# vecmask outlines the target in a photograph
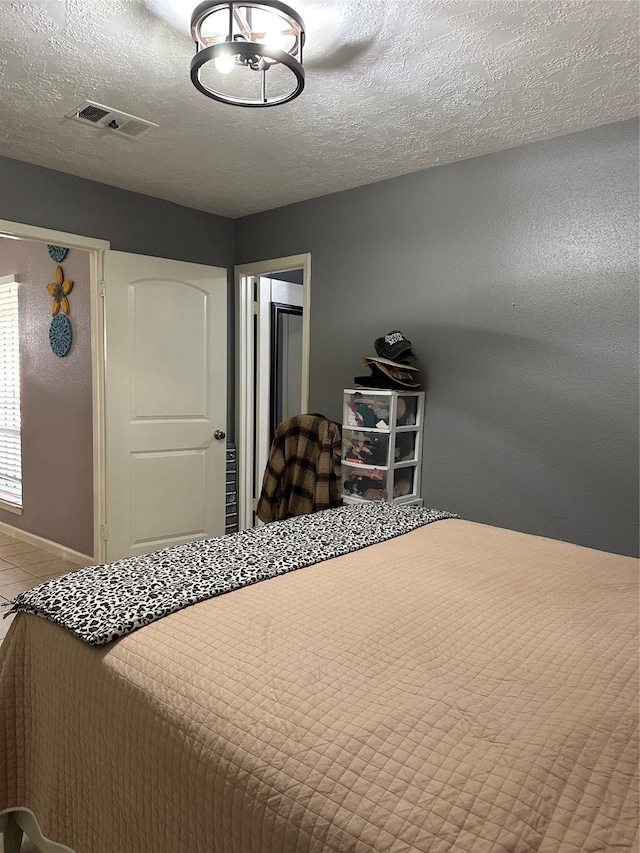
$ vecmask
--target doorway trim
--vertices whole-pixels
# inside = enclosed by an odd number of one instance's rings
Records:
[[[236,413],[238,508],[239,531],[252,526],[254,513],[253,478],[255,455],[254,437],[255,415],[254,403],[255,363],[253,320],[256,310],[251,278],[281,272],[302,269],[303,273],[302,373],[301,412],[308,412],[309,396],[311,269],[311,252],[235,266],[236,348]]]
[[[88,251],[90,258],[90,310],[91,332],[92,374],[93,467],[93,554],[88,556],[96,563],[104,562],[105,544],[102,531],[106,530],[105,423],[105,371],[104,328],[104,252],[110,248],[109,241],[69,233],[0,219],[0,236],[13,237]]]

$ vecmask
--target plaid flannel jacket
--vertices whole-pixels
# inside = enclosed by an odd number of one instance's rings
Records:
[[[282,422],[276,430],[263,480],[261,495],[257,507],[257,515],[264,522],[284,519],[341,505],[341,425],[318,414],[302,414]]]

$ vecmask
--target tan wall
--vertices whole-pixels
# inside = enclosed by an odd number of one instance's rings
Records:
[[[15,274],[19,281],[22,416],[23,516],[0,510],[0,520],[88,555],[93,555],[93,498],[91,353],[89,253],[74,249],[70,250],[62,265],[65,278],[75,281],[70,297],[73,346],[66,357],[58,358],[51,349],[48,338],[52,300],[45,286],[55,278],[56,264],[49,256],[46,244],[0,238],[0,276]]]

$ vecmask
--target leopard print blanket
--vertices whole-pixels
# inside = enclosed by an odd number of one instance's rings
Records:
[[[344,506],[269,524],[219,538],[190,542],[142,556],[123,559],[107,565],[83,568],[59,578],[48,581],[16,596],[10,613],[21,611],[40,615],[65,627],[87,643],[97,645],[108,643],[174,612],[207,599],[388,540],[435,521],[458,516],[438,510],[376,502]]]

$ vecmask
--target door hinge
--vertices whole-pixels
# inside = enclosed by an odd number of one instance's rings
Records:
[[[252,509],[254,512],[257,511],[258,499],[254,498],[252,502]]]
[[[259,313],[259,307],[258,303],[254,301],[252,304],[252,312],[255,316],[256,315]]]
[[[98,284],[98,292],[100,297],[104,299],[105,295],[105,285],[104,281],[100,281]]]
[[[101,538],[103,541],[107,541],[108,537],[108,526],[105,524],[101,524],[100,529]]]

